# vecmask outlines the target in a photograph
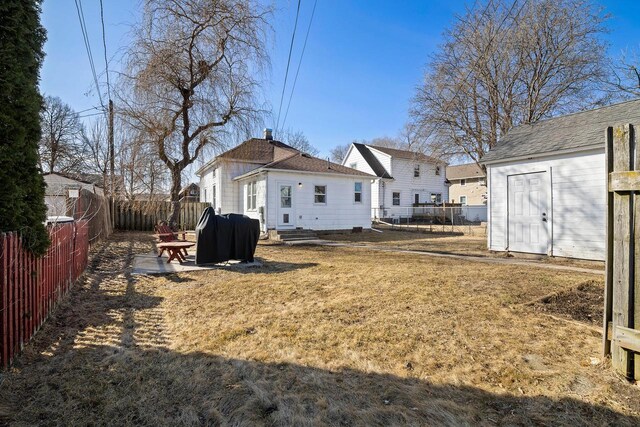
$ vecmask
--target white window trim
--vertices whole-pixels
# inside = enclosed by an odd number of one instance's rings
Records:
[[[440,171],[440,166],[436,166],[435,169],[435,175],[439,176],[441,174]]]
[[[397,206],[401,206],[401,191],[392,191],[392,206]],[[398,195],[398,204],[396,205],[394,202],[394,194],[397,193]]]
[[[353,203],[358,205],[363,203],[363,197],[364,187],[364,183],[359,181],[355,181],[357,182],[354,182],[354,194]],[[359,192],[355,190],[355,186],[359,183],[361,187]],[[360,195],[360,201],[356,201],[355,198],[355,194],[356,194],[359,193]]]
[[[327,205],[328,197],[328,186],[325,184],[313,184],[314,191],[313,196],[313,203],[314,205],[323,206]],[[324,187],[325,191],[324,195],[325,201],[323,202],[316,202],[316,196],[321,194],[316,193],[316,187]]]
[[[257,181],[249,181],[246,186],[247,191],[246,198],[247,210],[252,212],[257,210]]]
[[[414,164],[413,177],[416,178],[420,178],[421,171],[420,164],[416,164],[415,166]],[[416,174],[417,171],[417,176]]]
[[[212,199],[211,204],[214,209],[217,209],[216,203],[217,201],[217,190],[216,185],[215,183],[212,187]],[[206,189],[205,190],[206,192]]]
[[[467,204],[467,200],[468,200],[466,195],[463,195],[459,196],[459,203],[463,205],[464,206],[468,205]],[[464,198],[464,202],[462,202],[462,198]]]

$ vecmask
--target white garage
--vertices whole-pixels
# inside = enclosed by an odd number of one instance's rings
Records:
[[[563,116],[517,127],[508,133],[482,160],[487,169],[488,201],[488,248],[494,251],[507,251],[596,260],[605,260],[605,228],[606,196],[604,140],[607,127],[623,123],[640,123],[640,100],[634,100],[597,109]]]

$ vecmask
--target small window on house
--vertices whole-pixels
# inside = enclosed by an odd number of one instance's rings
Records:
[[[355,163],[351,163],[350,162],[349,167],[353,169],[357,169],[357,162],[353,162]]]
[[[436,166],[435,171],[435,175],[440,175],[440,166]]]
[[[460,181],[460,185],[463,186],[467,185],[466,184],[466,179],[461,179]]]
[[[315,186],[314,187],[314,203],[319,204],[326,204],[326,186],[322,185],[323,186],[317,185]]]
[[[361,203],[362,201],[362,182],[355,182],[354,187],[354,202],[357,203]]]
[[[400,192],[393,192],[392,195],[392,204],[395,206],[399,206],[400,204]]]
[[[247,210],[256,210],[257,192],[256,193],[257,188],[256,181],[252,181],[247,184]]]
[[[467,205],[467,196],[460,196],[460,204],[465,205]]]
[[[414,202],[416,205],[420,203],[419,198],[419,193],[415,193],[414,196]]]
[[[292,187],[289,185],[282,185],[280,188],[281,196],[280,194],[281,200],[281,207],[284,208],[290,208],[292,205]],[[287,217],[288,219],[288,215],[287,213]]]
[[[206,203],[207,199],[207,191],[208,190],[204,189],[204,200]]]
[[[414,177],[420,177],[420,165],[418,164],[414,166]]]
[[[431,196],[431,202],[434,203],[438,204],[442,203],[442,194],[440,193],[432,193]]]
[[[212,202],[211,204],[214,209],[216,209],[216,187],[215,184],[212,188]]]

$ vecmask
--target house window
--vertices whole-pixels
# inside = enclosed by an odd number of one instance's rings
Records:
[[[354,202],[357,203],[361,203],[362,201],[362,182],[355,182],[354,187]]]
[[[284,208],[290,208],[292,205],[292,187],[289,185],[283,185],[280,187],[281,197],[281,207]],[[288,219],[284,222],[288,223]],[[287,213],[287,218],[288,218],[288,214]]]
[[[438,204],[442,203],[442,194],[440,193],[432,193],[431,196],[431,202],[434,203]]]
[[[208,190],[204,189],[204,202],[208,201],[207,200],[207,191]]]
[[[326,204],[326,186],[324,185],[317,185],[315,186],[314,187],[314,203],[319,204]]]
[[[256,189],[257,185],[256,186],[256,181],[252,181],[247,184],[247,210],[256,210],[257,193]]]
[[[460,185],[463,186],[467,185],[466,184],[466,179],[461,179],[460,181]]]
[[[440,166],[436,166],[435,171],[435,175],[440,175]]]
[[[419,204],[420,203],[419,200],[419,193],[415,193],[414,196],[414,202],[415,204]]]
[[[353,162],[355,163],[350,163],[349,167],[353,169],[357,169],[357,162]]]
[[[467,196],[460,196],[460,204],[465,205],[467,205]]]
[[[216,187],[215,184],[212,188],[212,202],[211,204],[214,209],[216,209]]]
[[[392,204],[395,206],[399,206],[400,204],[400,192],[393,192],[392,195]]]
[[[414,166],[414,177],[420,177],[420,165],[418,164]]]

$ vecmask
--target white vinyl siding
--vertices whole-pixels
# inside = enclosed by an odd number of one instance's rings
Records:
[[[267,211],[267,228],[273,229],[278,228],[277,222],[278,216],[277,208],[280,202],[280,194],[278,188],[278,184],[283,182],[292,183],[292,202],[293,214],[292,223],[297,227],[315,230],[334,230],[351,229],[355,227],[371,228],[371,185],[362,185],[362,203],[353,203],[355,182],[363,182],[362,177],[339,176],[307,174],[299,174],[295,172],[271,171],[267,175],[268,186],[266,203]],[[326,204],[314,204],[315,189],[318,185],[326,187]]]
[[[539,159],[492,165],[487,165],[489,190],[489,222],[488,245],[491,250],[503,251],[508,249],[508,222],[507,217],[508,195],[507,180],[509,175],[542,171],[548,172],[551,198],[549,217],[551,224],[551,255],[555,256],[602,260],[605,256],[605,224],[606,198],[604,150],[593,150],[588,152],[551,156]]]

